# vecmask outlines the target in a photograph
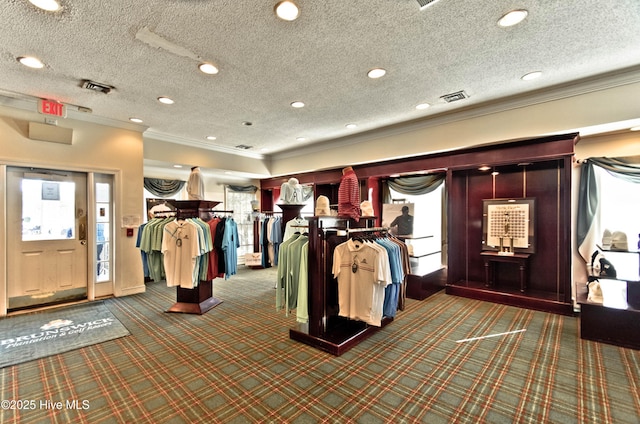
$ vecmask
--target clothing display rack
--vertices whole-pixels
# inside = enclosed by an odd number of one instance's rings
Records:
[[[196,288],[188,289],[177,286],[176,303],[169,308],[166,312],[175,313],[185,313],[202,315],[223,302],[213,296],[212,286],[213,280],[201,280]],[[219,213],[233,213],[233,211],[226,211],[214,210],[215,207],[222,202],[217,201],[195,200],[179,201],[171,200],[168,202],[176,208],[176,219],[201,218],[204,216],[208,218],[208,214],[212,212]]]
[[[291,220],[296,218],[301,217],[301,210],[306,205],[302,204],[276,204],[282,211],[282,230],[284,234],[284,232],[286,223]]]
[[[262,211],[257,213],[253,222],[253,252],[256,253],[261,252],[262,248],[260,245],[260,235],[261,231],[260,227],[263,219],[268,218],[274,216],[283,215],[283,211]],[[261,266],[258,268],[262,268]]]
[[[349,234],[364,233],[378,233],[386,231],[383,227],[373,227],[369,225],[376,221],[374,217],[363,219],[356,223],[352,220],[338,217],[319,217],[315,216],[306,218],[309,222],[308,231],[308,309],[309,320],[308,324],[298,324],[296,328],[289,329],[290,338],[330,353],[339,356],[391,322],[393,318],[383,317],[381,327],[372,326],[364,322],[338,316],[337,305],[337,287],[332,274],[333,253],[335,246],[328,241],[329,237],[342,237],[343,242]]]

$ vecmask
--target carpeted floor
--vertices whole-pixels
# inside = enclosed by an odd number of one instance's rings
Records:
[[[638,423],[640,415],[640,352],[579,339],[579,319],[449,296],[441,292],[423,301],[409,300],[393,322],[339,358],[289,339],[288,330],[295,324],[295,317],[276,312],[273,285],[276,270],[242,270],[228,281],[214,280],[214,295],[224,302],[203,316],[164,313],[175,301],[175,289],[166,288],[163,283],[149,283],[147,293],[105,301],[106,305],[131,332],[129,336],[0,370],[3,406],[0,422],[49,423],[395,423]],[[511,332],[500,337],[475,338]]]

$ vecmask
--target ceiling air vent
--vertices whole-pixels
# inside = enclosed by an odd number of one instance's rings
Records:
[[[439,0],[417,0],[417,1],[419,4],[421,9],[426,7],[433,3],[437,2]]]
[[[468,98],[468,97],[464,91],[460,91],[452,93],[446,94],[440,97],[442,99],[448,103]]]
[[[234,147],[236,147],[236,148],[244,150],[252,149],[253,147],[254,146],[250,146],[241,144]]]
[[[82,86],[82,88],[88,89],[93,91],[100,92],[106,94],[108,94],[114,87],[104,84],[88,80],[84,80]]]

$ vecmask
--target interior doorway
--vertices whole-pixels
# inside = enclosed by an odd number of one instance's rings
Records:
[[[9,311],[83,299],[87,298],[88,279],[87,214],[87,174],[78,172],[15,167],[7,167],[7,178],[7,307]]]

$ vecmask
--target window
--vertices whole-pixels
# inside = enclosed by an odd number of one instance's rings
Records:
[[[640,235],[640,221],[637,217],[640,209],[640,185],[614,176],[600,166],[594,166],[595,172],[599,178],[600,206],[600,231],[608,230],[612,232],[619,231],[625,234],[627,238],[627,247],[629,251],[635,251],[638,247],[638,239]],[[604,256],[613,263],[619,276],[638,276],[638,256],[612,251],[605,251]],[[602,234],[598,234],[597,239],[600,244],[602,238]]]
[[[409,247],[412,258],[412,269],[414,273],[418,273],[422,275],[438,270],[442,267],[441,243],[442,241],[442,209],[444,184],[441,184],[438,188],[428,194],[420,195],[408,195],[399,193],[390,188],[390,194],[396,203],[414,203],[413,237],[405,241]]]
[[[233,210],[233,218],[236,223],[239,237],[238,260],[243,263],[245,253],[253,253],[253,231],[252,208],[251,201],[255,200],[255,193],[237,192],[229,189],[225,186],[225,210]]]
[[[95,192],[96,240],[96,282],[101,283],[111,281],[112,247],[112,234],[113,218],[111,206],[112,193],[111,192],[112,187],[111,176],[101,175],[96,175]]]
[[[637,249],[638,236],[640,233],[640,221],[637,217],[640,210],[640,185],[615,177],[605,170],[598,166],[594,167],[601,181],[600,182],[601,228],[613,231],[622,231],[627,235],[629,251]]]
[[[47,240],[63,240],[75,238],[75,182],[51,181],[24,178],[22,182],[22,241]]]

